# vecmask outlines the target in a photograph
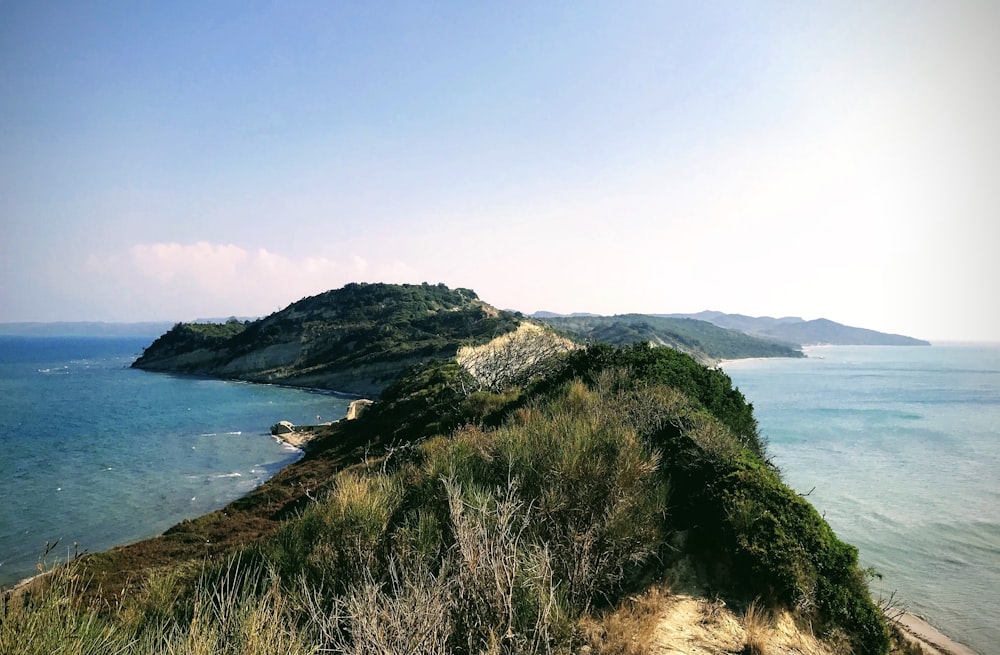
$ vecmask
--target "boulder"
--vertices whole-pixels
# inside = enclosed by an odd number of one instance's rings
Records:
[[[295,431],[295,427],[290,421],[280,421],[273,425],[270,430],[271,434],[276,436],[291,433]]]
[[[346,420],[353,420],[359,418],[368,406],[372,405],[374,401],[367,399],[360,399],[351,402],[346,415]]]

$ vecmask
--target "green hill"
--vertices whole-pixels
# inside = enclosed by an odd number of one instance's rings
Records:
[[[557,329],[577,336],[585,341],[622,345],[639,342],[644,342],[671,347],[689,354],[705,364],[722,359],[734,359],[758,357],[802,357],[803,353],[790,343],[752,336],[736,330],[722,328],[705,321],[686,318],[674,318],[635,314],[605,317],[593,316],[547,317],[539,320]]]
[[[222,324],[200,323],[179,323],[149,346],[132,366],[146,370],[198,374],[251,381],[328,389],[363,395],[376,395],[407,367],[432,358],[452,356],[463,345],[479,343],[516,328],[520,320],[512,313],[500,311],[479,300],[474,291],[436,285],[347,284],[344,288],[305,298],[272,315],[252,322],[230,321]]]

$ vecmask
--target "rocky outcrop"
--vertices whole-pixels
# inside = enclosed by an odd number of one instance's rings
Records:
[[[283,420],[271,426],[270,433],[275,436],[279,436],[291,433],[295,431],[295,425],[288,421]]]
[[[355,420],[361,416],[369,406],[373,404],[373,401],[368,399],[358,399],[350,403],[346,416],[346,420]]]

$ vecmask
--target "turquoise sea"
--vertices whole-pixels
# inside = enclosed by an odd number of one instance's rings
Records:
[[[949,636],[984,655],[1000,653],[1000,359],[1000,345],[935,345],[931,347],[815,347],[806,349],[808,359],[743,360],[724,363],[723,368],[752,403],[763,435],[769,439],[769,451],[788,485],[807,496],[841,538],[857,546],[863,565],[874,567],[883,577],[872,584],[876,594],[895,594],[901,606],[922,617]]]
[[[280,419],[302,424],[341,418],[350,399],[330,394],[278,387],[145,372],[127,368],[152,338],[48,338],[0,337],[0,587],[33,574],[47,543],[58,544],[48,558],[72,556],[74,549],[94,552],[159,534],[179,521],[215,510],[246,493],[302,454],[270,437],[269,427]]]

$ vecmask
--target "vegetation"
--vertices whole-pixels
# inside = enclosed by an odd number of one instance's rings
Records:
[[[723,372],[704,368],[683,353],[641,344],[625,348],[602,345],[555,355],[555,365],[488,388],[469,388],[470,371],[452,359],[425,362],[404,374],[362,418],[337,428],[295,467],[314,467],[341,442],[366,443],[364,453],[323,478],[310,480],[300,503],[286,506],[276,529],[196,565],[163,565],[113,605],[91,605],[81,589],[87,558],[5,599],[0,609],[0,652],[75,652],[569,653],[594,644],[593,616],[611,615],[634,594],[677,570],[692,570],[716,593],[748,609],[746,623],[763,607],[789,607],[814,629],[857,653],[884,653],[890,643],[884,620],[869,596],[854,548],[841,542],[807,501],[787,488],[768,461],[749,405]],[[266,486],[255,492],[260,499],[280,492]],[[291,472],[277,478],[287,489]]]
[[[132,366],[149,370],[204,374],[262,382],[274,382],[376,396],[405,369],[422,361],[453,356],[460,347],[482,343],[516,328],[521,320],[513,314],[499,311],[480,301],[472,290],[425,284],[421,285],[353,284],[301,300],[270,316],[245,324],[179,324],[151,344]]]
[[[705,311],[695,314],[671,314],[664,317],[679,319],[684,318],[696,319],[709,322],[720,327],[738,331],[762,338],[802,345],[815,344],[856,345],[931,345],[926,341],[902,335],[884,333],[862,328],[851,327],[823,318],[807,321],[797,317],[774,318],[770,317],[756,317],[712,311]]]
[[[221,324],[182,322],[155,340],[133,364],[137,368],[320,388],[375,397],[409,368],[424,362],[452,357],[460,350],[480,346],[522,327],[539,325],[517,314],[498,310],[480,300],[473,290],[426,284],[419,285],[353,284],[301,300],[263,319],[243,322],[233,319]],[[762,339],[695,320],[628,315],[613,317],[577,317],[544,319],[574,341],[622,344],[645,342],[668,346],[686,352],[705,363],[725,358],[784,356],[801,356],[801,352],[786,344]],[[529,339],[514,340],[488,354],[481,349],[475,352],[480,361],[492,360],[487,368],[499,377],[487,382],[481,374],[472,376],[479,386],[492,391],[509,381],[497,357],[523,357],[511,347],[528,343],[540,367],[550,360],[546,355],[565,350],[565,339],[552,338],[552,332],[535,329]]]
[[[803,353],[791,343],[753,336],[734,330],[723,328],[701,320],[631,314],[608,317],[594,316],[555,317],[540,319],[546,324],[591,342],[621,345],[642,342],[671,347],[686,353],[706,364],[714,360],[756,357],[802,357]]]

